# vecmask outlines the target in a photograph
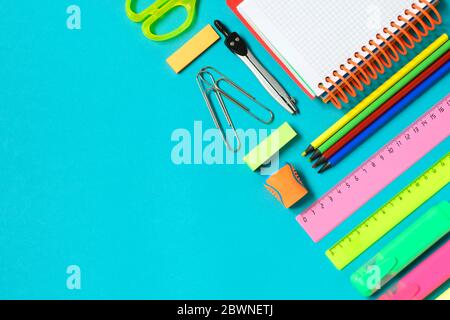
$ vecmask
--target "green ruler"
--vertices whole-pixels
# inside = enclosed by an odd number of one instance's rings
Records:
[[[450,182],[450,153],[449,153],[388,202],[374,213],[367,219],[338,242],[330,249],[325,254],[340,271],[406,218],[419,207]]]

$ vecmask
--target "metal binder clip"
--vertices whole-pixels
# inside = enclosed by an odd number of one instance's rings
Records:
[[[224,100],[226,98],[242,109],[252,117],[262,123],[267,124],[273,123],[274,115],[272,111],[261,103],[241,87],[227,77],[216,69],[212,67],[206,67],[201,69],[197,76],[197,82],[216,127],[220,131],[223,141],[229,150],[235,153],[239,151],[241,147],[241,143],[238,135]],[[223,81],[233,87],[243,94],[262,108],[267,111],[270,116],[268,120],[263,119],[256,115],[247,107],[228,93],[223,90],[220,85]],[[232,130],[238,144],[236,148],[232,147],[228,140],[227,135],[221,124],[220,120],[218,119],[216,111],[210,99],[211,92],[215,95],[225,116],[227,123]],[[218,74],[219,78],[215,79],[214,74]]]

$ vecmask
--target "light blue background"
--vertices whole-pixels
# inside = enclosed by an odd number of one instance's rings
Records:
[[[126,18],[122,1],[98,0],[46,0],[42,1],[1,1],[0,8],[0,298],[89,298],[242,299],[361,299],[349,282],[349,275],[397,234],[434,204],[449,197],[447,187],[419,209],[408,219],[343,272],[337,271],[324,255],[326,249],[450,150],[448,139],[375,197],[319,244],[314,244],[295,221],[295,216],[449,92],[450,76],[446,77],[332,171],[322,176],[317,175],[300,155],[308,144],[344,113],[317,101],[310,101],[283,72],[227,8],[224,0],[200,0],[198,16],[192,28],[176,40],[161,44],[148,41],[138,27]],[[312,195],[293,211],[284,210],[263,187],[264,178],[242,165],[222,166],[175,166],[171,160],[171,133],[178,128],[192,129],[195,120],[202,120],[205,129],[214,127],[194,79],[197,71],[205,65],[213,65],[241,84],[276,111],[276,120],[269,128],[275,128],[287,120],[300,133],[300,138],[283,151],[280,160],[292,162],[299,170]],[[217,17],[249,40],[254,52],[298,100],[302,115],[292,118],[273,102],[245,67],[219,43],[180,75],[174,75],[164,60],[184,42]],[[82,272],[82,291],[66,290],[66,267],[72,264],[80,265]],[[82,12],[82,31],[71,31],[66,28],[66,8],[72,4],[80,5]],[[242,129],[263,127],[236,109],[232,109],[233,120]],[[432,40],[448,29],[448,4],[444,2],[440,7],[447,23],[432,34]]]

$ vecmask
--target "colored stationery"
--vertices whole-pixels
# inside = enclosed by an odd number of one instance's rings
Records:
[[[231,33],[221,21],[217,20],[215,22],[216,27],[225,37],[225,46],[233,53],[245,64],[271,96],[287,111],[291,114],[296,114],[298,111],[295,100],[291,97],[281,85],[261,63],[255,56],[249,48],[246,42],[238,33],[234,32]]]
[[[221,38],[216,32],[211,25],[208,25],[198,33],[167,59],[167,62],[172,69],[177,73],[179,73],[189,65],[196,59],[216,42]]]
[[[291,207],[308,194],[308,192],[300,178],[298,173],[294,167],[290,164],[286,164],[277,172],[267,179],[265,186],[272,194],[277,200],[283,204],[286,209]]]
[[[431,66],[399,92],[380,108],[373,113],[362,122],[343,137],[337,142],[324,152],[323,145],[318,149],[323,152],[321,159],[315,164],[316,167],[322,164],[356,137],[380,117],[399,102],[407,95],[442,67],[450,58],[450,50],[445,55],[440,58]]]
[[[417,266],[384,294],[378,300],[423,300],[443,284],[450,278],[450,239],[441,247],[424,261]]]
[[[298,135],[293,128],[286,122],[264,140],[244,157],[244,161],[249,167],[252,171],[256,170],[269,160],[287,144],[294,138]]]
[[[412,70],[445,44],[448,40],[448,36],[444,34],[436,40],[405,66],[388,80],[380,87],[361,102],[312,142],[305,151],[303,155],[306,155],[318,148],[335,134],[348,123],[368,107],[405,76]]]
[[[384,114],[354,139],[346,145],[329,159],[320,170],[319,173],[322,173],[335,166],[366,140],[391,120],[399,113],[407,107],[449,72],[450,68],[450,62],[447,62],[445,66],[444,66],[421,84],[392,108]]]
[[[424,78],[423,81],[425,80],[446,63],[450,54],[450,40],[415,68],[378,99],[348,123],[329,139],[317,149],[311,159],[314,160],[342,139],[347,134],[350,132],[369,117],[380,109],[384,109],[385,105],[389,105],[390,100],[394,99],[397,94],[401,94],[407,88],[409,83],[413,83],[416,79],[420,79],[423,74]],[[406,96],[408,92],[406,92],[402,97]]]
[[[128,18],[134,22],[142,23],[142,30],[145,36],[150,39],[156,41],[164,41],[169,40],[179,35],[188,29],[193,22],[195,17],[197,0],[158,0],[140,12],[136,12],[135,10],[138,0],[126,0],[125,9]],[[154,26],[164,18],[164,16],[177,7],[182,7],[187,11],[186,19],[181,24],[165,34],[156,34],[153,32]]]
[[[329,249],[326,253],[327,256],[337,269],[341,270],[369,248],[375,243],[399,224],[429,199],[446,186],[450,181],[450,154],[447,154],[435,164],[416,179],[365,220]]]
[[[435,300],[447,301],[450,301],[450,288],[448,289]]]
[[[297,220],[316,243],[346,219],[381,190],[414,164],[436,146],[450,135],[450,94],[448,96],[431,109],[395,138],[376,153],[306,210],[297,216]]]
[[[348,96],[355,96],[387,69],[392,67],[394,62],[398,61],[400,55],[404,55],[443,21],[435,6],[440,1],[432,0],[385,0],[371,1],[370,7],[356,0],[331,1],[327,0],[304,1],[290,0],[279,1],[267,0],[226,0],[235,13],[280,64],[310,97],[321,97],[324,102],[330,101],[338,107],[349,101]]]
[[[450,203],[444,202],[431,209],[392,241],[367,263],[356,271],[351,277],[351,281],[354,287],[364,296],[370,296],[376,292],[405,268],[448,233],[450,230]]]

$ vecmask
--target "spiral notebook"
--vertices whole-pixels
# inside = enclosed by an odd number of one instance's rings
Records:
[[[325,102],[331,101],[338,107],[349,101],[349,96],[355,96],[386,70],[394,65],[401,55],[405,55],[432,30],[440,23],[441,17],[435,7],[439,0],[341,0],[337,1],[323,0],[227,0],[229,5],[233,10],[274,57],[310,97],[320,97]]]

